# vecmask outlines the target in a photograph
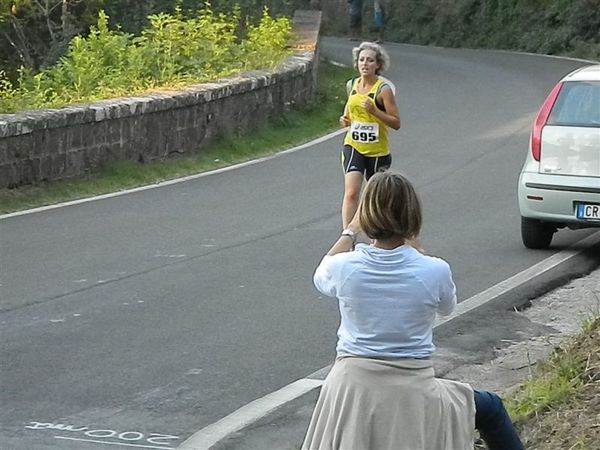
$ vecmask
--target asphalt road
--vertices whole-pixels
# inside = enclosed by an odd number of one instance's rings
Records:
[[[255,164],[169,186],[63,208],[0,220],[0,354],[0,449],[100,448],[108,441],[159,449],[177,445],[193,432],[212,423],[249,402],[331,363],[338,315],[335,302],[320,299],[311,284],[312,270],[339,232],[342,177],[339,165],[340,135],[328,141]],[[500,52],[438,49],[389,44],[393,67],[386,75],[396,83],[403,129],[392,135],[394,168],[407,174],[417,186],[425,207],[424,248],[450,261],[462,300],[519,272],[591,233],[587,231],[559,231],[549,251],[524,250],[520,238],[516,189],[519,169],[524,160],[531,123],[540,104],[558,79],[582,62]],[[350,41],[325,38],[321,54],[343,63],[350,63]]]

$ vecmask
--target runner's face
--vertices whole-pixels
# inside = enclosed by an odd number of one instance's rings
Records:
[[[357,67],[361,75],[375,75],[379,67],[377,62],[376,51],[366,49],[361,51],[358,57]]]

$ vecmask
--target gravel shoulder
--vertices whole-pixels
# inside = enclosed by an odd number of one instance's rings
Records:
[[[518,313],[524,319],[530,322],[532,328],[546,331],[530,338],[504,342],[502,348],[494,349],[494,357],[486,363],[463,365],[447,373],[445,377],[470,383],[473,387],[496,391],[505,398],[509,398],[516,393],[525,381],[537,376],[546,369],[538,366],[549,358],[555,350],[565,351],[572,355],[580,355],[587,360],[586,370],[580,376],[586,381],[573,397],[559,404],[550,407],[518,426],[527,450],[599,450],[600,440],[600,350],[600,319],[596,321],[590,332],[582,333],[583,322],[600,316],[600,268],[588,274],[533,300],[530,307]]]

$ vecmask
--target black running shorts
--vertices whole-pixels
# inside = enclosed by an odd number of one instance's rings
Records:
[[[345,145],[341,156],[344,173],[354,172],[355,171],[363,173],[367,180],[375,173],[379,171],[384,171],[390,168],[392,160],[391,155],[376,157],[371,157],[365,156],[349,145]]]

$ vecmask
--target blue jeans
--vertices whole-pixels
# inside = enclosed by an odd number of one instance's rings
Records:
[[[476,412],[475,417],[475,427],[479,431],[480,435],[490,450],[524,450],[524,447],[510,418],[499,396],[491,392],[474,390]]]

